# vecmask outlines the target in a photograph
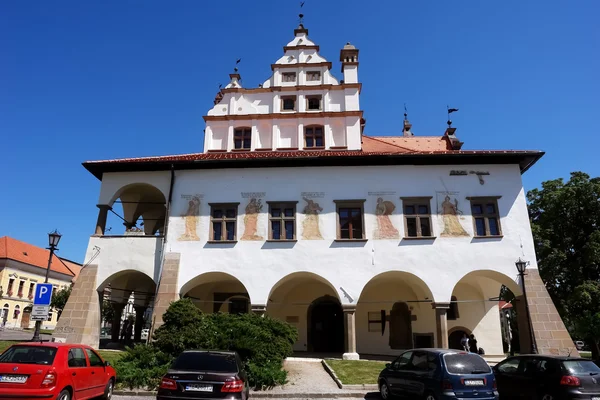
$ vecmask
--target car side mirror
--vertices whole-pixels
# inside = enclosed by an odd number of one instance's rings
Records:
[[[104,365],[107,367],[112,365],[108,362],[110,361],[106,361],[105,360]]]
[[[392,369],[392,364],[390,363],[386,363],[385,366],[385,368],[390,369]]]

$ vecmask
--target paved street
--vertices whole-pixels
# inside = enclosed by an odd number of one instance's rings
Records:
[[[117,395],[113,396],[113,400],[151,400],[149,399],[155,400],[154,396],[121,396],[115,396]],[[288,400],[295,400],[306,399],[306,397],[300,397],[300,396],[296,399],[297,398],[291,399],[285,399]],[[345,397],[347,398],[339,398],[339,400],[350,400],[354,399],[355,400],[359,398],[349,398]],[[375,398],[371,397],[369,397],[364,400],[372,400]],[[332,396],[331,400],[337,400],[337,398],[333,397]],[[321,400],[325,400],[324,397],[323,399],[319,399]]]
[[[0,332],[0,340],[5,341],[30,341],[33,335],[33,331],[29,331],[13,330],[7,329]],[[52,335],[41,335],[42,340],[51,340]]]

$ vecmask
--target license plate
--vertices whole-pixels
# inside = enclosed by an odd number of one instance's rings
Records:
[[[484,381],[482,380],[465,380],[464,383],[465,386],[484,386]]]
[[[213,392],[213,386],[211,385],[187,385],[186,387],[186,391],[206,392]]]
[[[27,376],[25,375],[1,375],[0,378],[0,383],[13,383],[24,384],[27,380]]]

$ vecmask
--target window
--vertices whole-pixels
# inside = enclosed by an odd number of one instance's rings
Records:
[[[451,300],[449,309],[447,311],[447,320],[455,320],[459,318],[458,305],[456,296],[451,296]]]
[[[104,367],[104,363],[100,357],[93,351],[89,349],[86,348],[85,351],[88,357],[90,364],[91,367]]]
[[[377,311],[375,312],[368,312],[368,331],[371,332],[381,332],[382,330],[382,315],[384,315],[385,311],[382,314],[382,311]]]
[[[412,351],[408,351],[399,356],[393,363],[392,365],[394,369],[401,369],[406,366],[410,364],[410,361],[413,353]]]
[[[305,128],[305,148],[324,148],[324,136],[323,132],[324,132],[323,126],[310,126]]]
[[[14,279],[12,278],[10,279],[9,280],[8,288],[7,292],[8,296],[12,296],[14,283]]]
[[[488,364],[481,356],[471,353],[450,353],[444,355],[444,359],[447,371],[451,374],[487,374],[491,372]]]
[[[295,227],[296,202],[278,203],[273,203],[269,202],[270,240],[296,240]]]
[[[473,217],[475,236],[481,237],[490,236],[498,236],[502,235],[500,225],[500,221],[497,204],[497,198],[469,198],[471,201],[471,209]]]
[[[217,372],[237,373],[239,369],[237,360],[234,354],[228,353],[194,351],[185,351],[179,355],[172,365],[172,369],[176,370],[191,371],[206,371]]]
[[[321,72],[319,71],[308,71],[306,74],[306,80],[309,81],[320,81],[321,79]]]
[[[338,233],[337,238],[343,240],[360,240],[364,239],[364,223],[363,219],[364,215],[363,210],[364,200],[353,200],[349,201],[336,201],[336,205],[338,217]]]
[[[14,310],[13,313],[13,319],[17,319],[20,313],[20,306],[18,305],[16,305]]]
[[[412,358],[411,364],[412,364],[411,368],[412,370],[423,371],[428,371],[428,363],[427,359],[428,357],[427,353],[418,351],[416,352],[415,352]]]
[[[10,348],[0,356],[0,363],[7,363],[48,365],[52,365],[57,351],[56,347],[29,346],[23,345],[15,345]]]
[[[211,208],[211,240],[216,241],[236,241],[236,233],[237,211],[238,204],[210,204]]]
[[[238,150],[250,150],[251,146],[251,128],[238,128],[234,130],[234,148]]]
[[[19,284],[17,296],[19,297],[23,297],[23,292],[25,281],[20,281]]]
[[[85,355],[82,349],[80,348],[73,348],[69,350],[68,357],[68,366],[71,368],[79,368],[86,367],[87,365]]]
[[[295,82],[296,80],[296,73],[294,72],[285,72],[287,73],[282,73],[282,81],[285,82]]]
[[[28,296],[29,299],[32,299],[34,294],[35,284],[36,283],[30,283],[29,287]]]
[[[405,223],[405,237],[410,238],[425,238],[432,237],[430,205],[430,198],[403,198],[404,215]]]
[[[296,109],[296,96],[284,96],[281,98],[282,104],[282,110],[285,111],[295,111]]]
[[[318,96],[308,96],[306,97],[307,103],[307,110],[321,110],[321,101],[322,97],[320,95]]]

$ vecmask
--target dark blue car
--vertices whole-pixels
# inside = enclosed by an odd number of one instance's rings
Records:
[[[498,400],[498,393],[496,389],[496,383],[493,372],[485,360],[477,354],[453,350],[435,349],[414,349],[403,353],[380,373],[378,383],[383,400],[387,400],[395,396],[403,396],[431,400],[461,399],[465,398],[485,400]]]

